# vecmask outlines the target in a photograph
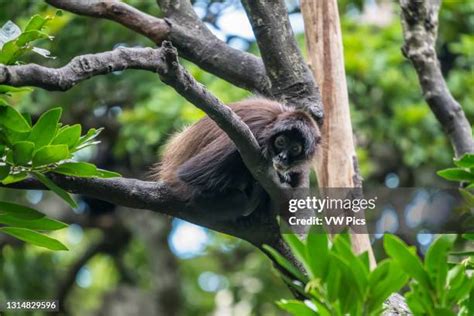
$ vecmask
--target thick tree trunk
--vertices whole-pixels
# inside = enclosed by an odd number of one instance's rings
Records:
[[[357,160],[353,138],[348,96],[345,74],[341,31],[339,21],[338,9],[336,0],[318,1],[302,0],[301,5],[305,26],[305,32],[308,51],[308,58],[310,66],[321,90],[325,116],[322,128],[322,139],[323,149],[320,157],[314,166],[317,174],[319,188],[348,188],[361,187],[361,182],[357,166]],[[353,250],[359,253],[368,251],[372,266],[376,265],[368,234],[352,234]]]

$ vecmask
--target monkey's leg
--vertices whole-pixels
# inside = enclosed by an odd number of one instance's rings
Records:
[[[224,220],[235,219],[242,216],[246,216],[252,213],[258,206],[261,199],[261,194],[264,194],[263,189],[258,185],[253,185],[249,193],[247,193],[239,189],[230,189],[225,192],[203,194],[195,200],[196,204],[201,208],[213,209],[213,217],[219,220]]]
[[[246,206],[245,206],[243,215],[246,216],[250,215],[253,211],[255,211],[258,206],[261,202],[265,192],[262,187],[258,184],[254,182],[251,186],[251,190],[250,191],[248,195],[247,193],[247,201]]]

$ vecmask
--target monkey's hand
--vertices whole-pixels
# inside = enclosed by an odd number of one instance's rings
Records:
[[[282,173],[278,172],[278,175],[281,183],[283,184],[287,184],[289,187],[294,188],[299,186],[302,180],[302,174],[299,172],[292,172]]]
[[[306,112],[310,114],[313,119],[321,126],[323,123],[324,119],[324,115],[323,111],[319,106],[315,105],[310,105],[306,107]]]

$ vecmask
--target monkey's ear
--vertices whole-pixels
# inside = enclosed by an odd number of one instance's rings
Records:
[[[240,170],[241,173],[243,163],[237,150],[233,144],[229,144],[226,149],[220,150],[221,151],[209,148],[182,164],[177,171],[177,177],[182,181],[191,186],[198,187],[205,191],[222,191],[231,186],[235,180],[233,176],[234,170]]]

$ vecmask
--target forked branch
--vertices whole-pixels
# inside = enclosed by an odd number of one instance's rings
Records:
[[[131,6],[115,0],[92,0],[82,1],[72,0],[44,0],[50,5],[76,14],[99,18],[103,18],[114,21],[149,38],[159,46],[163,40],[170,39],[178,49],[180,56],[194,63],[203,69],[237,86],[263,95],[270,96],[269,82],[261,59],[249,53],[232,48],[213,34],[197,16],[188,0],[157,0],[165,15],[164,19],[153,17]]]
[[[266,70],[271,83],[271,92],[273,96],[291,105],[302,108],[311,113],[320,122],[323,116],[323,108],[320,93],[312,74],[303,57],[297,43],[290,24],[285,2],[284,0],[263,0],[259,1],[249,0],[242,0],[243,4],[253,28]]]

